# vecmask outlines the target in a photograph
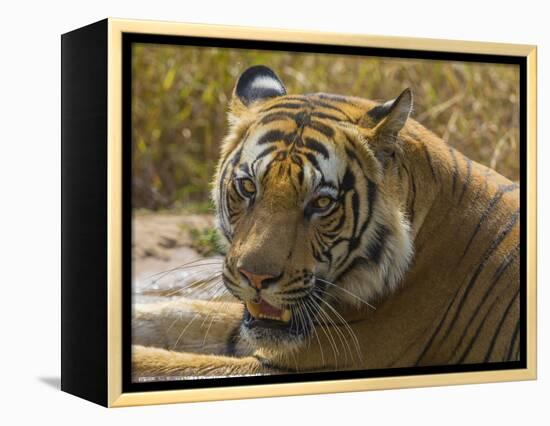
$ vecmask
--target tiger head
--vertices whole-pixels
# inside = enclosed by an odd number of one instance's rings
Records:
[[[284,85],[273,71],[263,66],[253,66],[240,75],[233,92],[229,116],[230,130],[222,145],[222,152],[213,187],[213,197],[216,206],[218,227],[228,246],[223,268],[223,281],[228,290],[247,305],[239,333],[254,347],[285,352],[298,348],[311,336],[315,325],[327,323],[341,305],[352,305],[356,309],[398,286],[407,269],[413,253],[409,220],[403,211],[404,191],[397,183],[395,164],[399,157],[399,133],[409,116],[412,106],[412,93],[407,89],[398,98],[381,105],[359,98],[325,94],[287,95]]]

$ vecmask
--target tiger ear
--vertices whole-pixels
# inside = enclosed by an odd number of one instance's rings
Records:
[[[383,104],[385,112],[381,119],[374,128],[374,133],[377,138],[390,138],[394,142],[398,133],[404,126],[412,110],[413,102],[411,89],[407,88],[394,100]]]
[[[286,95],[286,90],[283,84],[277,75],[269,68],[262,65],[254,66],[247,69],[240,75],[234,88],[231,103],[231,112],[237,116],[244,112],[255,103],[261,101],[280,96]]]
[[[374,122],[374,127],[369,131],[371,142],[378,154],[391,154],[400,148],[397,145],[397,136],[399,132],[404,126],[412,110],[413,104],[413,99],[411,90],[407,88],[395,99],[374,108],[367,113],[369,121]]]

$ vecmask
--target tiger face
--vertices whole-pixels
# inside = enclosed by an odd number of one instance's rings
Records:
[[[410,113],[412,100],[408,90],[395,100],[380,106],[360,99],[323,94],[288,96],[282,82],[268,67],[256,66],[245,71],[236,84],[231,105],[230,119],[231,129],[224,142],[213,190],[219,230],[229,245],[223,268],[223,281],[228,290],[246,305],[240,333],[253,347],[285,352],[298,348],[310,338],[316,326],[330,323],[342,305],[361,305],[395,287],[408,267],[412,252],[409,221],[403,211],[405,189],[393,187],[398,135]]]

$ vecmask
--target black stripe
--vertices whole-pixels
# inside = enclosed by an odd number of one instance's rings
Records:
[[[341,117],[338,117],[334,115],[321,112],[312,112],[311,115],[313,117],[330,120],[335,121],[339,121],[337,122],[343,121]]]
[[[455,193],[456,185],[458,174],[458,164],[456,156],[455,151],[452,147],[449,146],[449,150],[452,157],[453,162],[452,183],[452,191],[453,195]]]
[[[283,111],[281,112],[274,112],[267,115],[263,117],[260,121],[261,124],[267,124],[274,121],[277,121],[290,119],[295,121],[296,117],[296,115],[292,113]]]
[[[237,345],[239,341],[240,333],[240,322],[239,325],[235,326],[228,336],[226,343],[226,354],[229,356],[236,356],[237,354]]]
[[[359,245],[363,235],[367,228],[368,228],[372,218],[374,209],[374,205],[377,194],[377,186],[365,176],[367,180],[367,188],[368,210],[366,219],[358,233],[351,238],[348,243],[348,252],[346,257],[341,261],[339,263],[335,269],[337,269],[346,263],[353,252]],[[353,260],[351,264],[346,267],[343,271],[338,274],[337,279],[349,271],[359,259],[365,263],[365,258],[361,257]],[[346,239],[342,238],[333,242],[333,246],[335,246]]]
[[[295,122],[297,126],[301,128],[302,127],[308,125],[310,121],[310,114],[304,111],[299,111],[295,116]],[[300,129],[302,130],[300,134],[301,135],[304,129]]]
[[[229,291],[237,297],[231,290],[233,288],[240,290],[240,288],[238,284],[234,282],[234,280],[230,277],[228,273],[224,271],[223,273],[222,271],[222,276],[224,285],[228,288]]]
[[[338,219],[334,218],[331,221],[327,226],[327,227],[331,227],[324,232],[322,233],[329,238],[333,238],[339,235],[341,231],[341,229],[347,218],[345,211],[343,211]],[[332,215],[338,211],[339,210],[335,210],[331,215]],[[355,225],[354,223],[354,227],[355,229]]]
[[[318,121],[314,120],[309,123],[308,127],[310,127],[314,129],[322,134],[328,138],[332,138],[334,135],[334,130],[330,127]]]
[[[298,175],[299,185],[303,185],[305,175],[304,174],[303,161],[299,154],[293,153],[291,155],[291,159],[298,167]]]
[[[306,106],[306,101],[302,101],[301,103],[297,102],[284,102],[273,105],[261,110],[262,113],[269,112],[278,109],[298,109],[302,108]]]
[[[442,317],[438,324],[434,330],[416,361],[414,366],[418,366],[422,359],[427,353],[431,347],[435,339],[442,327],[450,311],[450,309],[453,304],[453,302],[457,295],[460,289],[458,289],[454,296],[448,304]]]
[[[303,161],[301,157],[298,153],[292,153],[290,156],[291,160],[299,167],[303,170]]]
[[[344,198],[346,194],[350,191],[355,190],[356,178],[350,167],[348,165],[340,183],[341,193],[342,191],[342,197]]]
[[[284,293],[281,295],[288,300],[294,299],[287,296],[293,295],[300,294],[302,294],[306,295],[310,293],[305,288],[300,285],[300,287],[299,288],[291,289],[287,289],[288,286],[299,281],[303,281],[303,277],[300,277],[286,284],[284,288],[283,287]]]
[[[493,276],[493,280],[498,280],[500,277],[506,270],[511,263],[516,259],[519,254],[520,249],[519,245],[516,245],[505,257],[504,259],[495,272]]]
[[[256,157],[252,162],[250,165],[251,174],[252,176],[256,176],[257,174],[257,167],[262,158],[260,157]],[[274,150],[278,148],[274,145],[265,149],[264,151],[273,148]]]
[[[367,182],[367,206],[368,210],[366,219],[357,235],[353,235],[351,239],[347,239],[341,238],[333,242],[333,247],[343,241],[348,241],[348,253],[344,260],[340,261],[338,265],[334,268],[336,270],[346,263],[353,252],[358,246],[361,240],[363,234],[368,227],[370,223],[372,216],[377,193],[377,189],[376,184],[367,177],[357,157],[345,148],[352,159],[356,162],[362,173],[364,178]],[[352,188],[356,190],[354,186],[355,178],[353,174],[348,175],[353,178],[353,183],[351,180],[346,186],[343,181],[340,185],[344,193],[345,191],[345,186]],[[347,273],[354,265],[357,259],[357,258],[342,271],[337,275],[336,279]],[[353,146],[353,142],[346,136],[346,141]],[[364,258],[362,261],[366,261]]]
[[[353,223],[352,235],[355,235],[357,230],[358,221],[359,209],[359,194],[354,189],[352,196],[352,210],[354,222]],[[344,211],[342,216],[345,217],[345,211]]]
[[[239,147],[232,159],[231,162],[231,163],[233,166],[237,165],[241,158],[242,153],[244,146],[244,142],[242,142]]]
[[[367,190],[368,208],[369,208],[368,212],[367,217],[360,230],[358,234],[353,236],[349,244],[349,248],[350,252],[357,248],[361,240],[363,234],[368,227],[372,218],[374,208],[374,204],[377,193],[377,188],[373,181],[367,180]]]
[[[483,327],[489,316],[492,312],[494,307],[499,300],[498,296],[492,303],[487,310],[480,323],[475,331],[473,336],[463,353],[457,361],[456,364],[462,364],[466,358],[469,354],[473,348],[476,341],[478,340],[480,332]]]
[[[353,160],[357,161],[359,164],[359,160],[356,154],[353,149],[350,149],[350,148],[346,146],[345,149],[346,154]],[[350,141],[348,136],[346,134],[346,139],[348,142],[348,143],[352,144],[352,142]]]
[[[375,237],[369,244],[366,249],[366,256],[367,260],[374,262],[374,264],[378,264],[380,260],[383,251],[388,237],[390,233],[389,229],[383,225],[379,225],[374,232]]]
[[[410,223],[412,224],[414,223],[415,211],[414,209],[416,197],[416,185],[413,174],[411,173],[405,165],[403,165],[403,169],[404,168],[411,183],[411,190],[410,194],[411,198],[409,209],[410,210],[409,217]]]
[[[280,157],[280,154],[284,154],[284,151],[280,151],[276,156],[269,161],[267,165],[264,166],[264,169],[262,177],[260,182],[261,186],[265,186],[265,183],[270,176],[271,171],[278,163],[276,162],[284,160],[286,157],[284,156]]]
[[[494,288],[499,281],[501,277],[515,258],[519,253],[519,246],[515,246],[515,248],[508,253],[495,272],[491,283],[488,287],[482,298],[479,303],[478,303],[474,312],[471,316],[470,320],[464,329],[462,334],[459,339],[454,351],[457,351],[465,337],[471,325],[474,321],[478,314],[481,308],[488,298],[492,292]]]
[[[303,154],[315,169],[322,173],[322,171],[320,168],[319,164],[315,155],[309,152]]]
[[[462,254],[461,259],[465,256],[469,248],[477,234],[480,230],[482,225],[487,219],[492,211],[505,193],[498,189],[497,191],[489,203],[482,215]]]
[[[287,134],[279,130],[270,130],[261,136],[257,143],[259,145],[276,142],[285,141],[285,142],[289,140],[292,136],[292,134]]]
[[[519,288],[510,301],[505,310],[500,320],[496,330],[494,334],[483,362],[488,362],[491,356],[498,337],[501,329],[504,323],[508,316],[508,314],[514,302],[519,294]]]
[[[467,173],[459,199],[459,204],[460,204],[466,191],[470,184],[471,178],[472,167],[472,163],[470,159],[466,157],[464,157],[466,161],[467,165]]]
[[[226,220],[229,220],[230,216],[230,209],[228,205],[226,186],[226,175],[233,173],[229,169],[230,165],[234,167],[240,159],[243,147],[243,142],[240,146],[237,151],[234,151],[228,155],[223,166],[218,185],[218,191],[222,220],[220,220],[220,226],[225,237],[229,241],[231,241],[231,230],[226,227]]]
[[[510,361],[514,360],[512,357],[513,348],[514,348],[520,329],[520,322],[518,321],[516,328],[512,337],[509,349],[507,355],[506,360]],[[517,360],[517,356],[516,358],[515,360]]]
[[[264,149],[260,154],[259,153],[254,161],[254,163],[255,163],[262,158],[268,155],[274,151],[278,149],[277,148],[276,146],[271,146]]]
[[[325,159],[329,159],[329,153],[325,146],[320,142],[314,139],[309,137],[305,137],[305,146],[309,149],[317,152],[322,155]]]
[[[315,246],[312,242],[310,245],[312,250],[313,256],[316,261],[320,263],[323,263],[325,260],[321,255],[320,251]]]
[[[500,185],[499,188],[489,203],[489,204],[483,213],[482,212],[481,218],[478,223],[464,250],[460,259],[462,260],[480,229],[482,224],[483,224],[491,212],[495,207],[505,193],[513,191],[518,188],[518,184],[512,184],[510,185]],[[487,181],[484,181],[485,187],[487,186]]]
[[[512,216],[508,223],[503,228],[492,242],[489,248],[485,252],[483,257],[467,286],[456,310],[453,318],[449,325],[443,338],[446,339],[452,330],[454,325],[462,311],[463,306],[467,298],[477,279],[485,267],[490,257],[504,239],[514,227],[519,217],[520,212],[518,208]]]
[[[248,164],[249,163],[244,163],[240,165],[239,165],[238,169],[242,171],[248,175],[250,175],[250,168]]]
[[[437,178],[431,155],[429,152],[428,148],[425,143],[422,143],[421,145],[423,149],[425,155],[431,171],[432,176],[434,181],[437,182]]]
[[[483,184],[482,186],[478,185],[476,186],[477,188],[475,196],[473,198],[469,204],[472,206],[477,206],[477,204],[481,196],[487,193],[488,185],[488,181],[487,179],[483,179]],[[464,223],[466,216],[464,215],[462,223]]]
[[[338,107],[329,103],[314,99],[312,103],[316,106],[323,108],[329,109],[337,112],[343,115],[347,120],[352,121],[351,117],[344,111]]]

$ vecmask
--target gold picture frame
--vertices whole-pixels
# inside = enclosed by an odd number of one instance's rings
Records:
[[[91,56],[97,45],[105,67],[101,85],[104,89],[105,124],[105,145],[103,154],[98,154],[105,162],[105,194],[94,213],[104,216],[104,237],[100,244],[106,259],[100,268],[104,273],[105,283],[86,294],[74,293],[76,274],[70,266],[85,260],[74,257],[71,242],[77,232],[69,217],[75,211],[75,189],[63,186],[64,220],[63,232],[65,249],[63,259],[63,354],[62,389],[109,407],[311,394],[495,382],[536,379],[536,276],[537,237],[536,162],[537,52],[535,46],[527,45],[475,42],[285,30],[116,19],[110,18],[97,24],[63,35],[63,65],[64,105],[73,107],[74,102],[71,97],[77,85],[86,84],[71,67],[85,52],[77,53],[81,46],[89,46]],[[497,55],[520,58],[526,65],[526,118],[525,125],[527,206],[526,245],[521,248],[526,251],[526,368],[429,374],[236,386],[125,392],[123,388],[123,249],[123,87],[125,83],[123,69],[123,38],[125,34],[160,35],[175,37],[196,37],[321,45],[350,46],[464,54]],[[101,304],[100,314],[105,316],[105,323],[100,323],[96,337],[90,336],[90,342],[103,341],[95,349],[85,348],[86,342],[78,340],[79,322],[77,312],[85,303]],[[77,156],[69,145],[75,138],[68,108],[64,114],[64,165]],[[76,174],[85,172],[85,166],[76,170],[67,166],[64,170],[64,180],[80,181]],[[91,368],[87,360],[78,362],[86,352],[100,371],[83,373]],[[93,324],[82,324],[85,330],[93,328]]]

